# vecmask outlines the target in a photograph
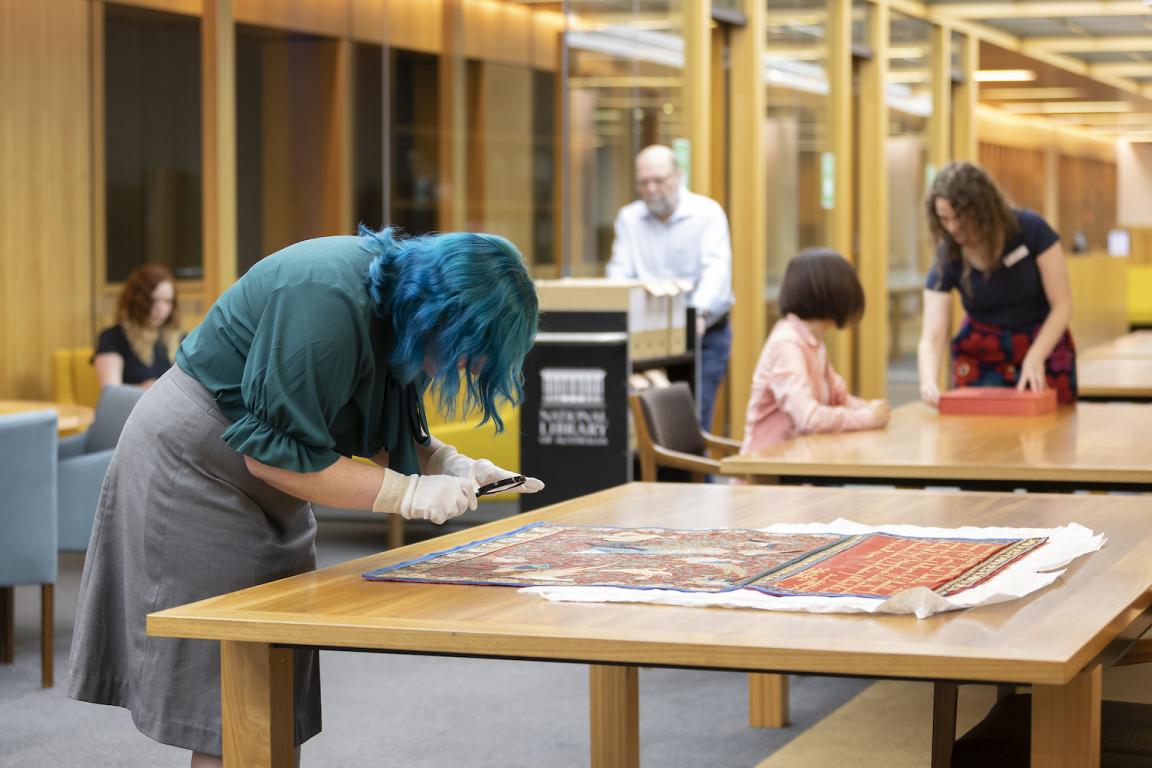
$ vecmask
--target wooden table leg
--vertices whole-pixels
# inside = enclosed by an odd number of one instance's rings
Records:
[[[749,727],[781,728],[788,724],[789,697],[788,676],[784,675],[764,673],[750,673],[748,693],[749,705]]]
[[[405,536],[404,518],[397,514],[389,514],[387,517],[388,528],[387,529],[387,546],[389,550],[397,549],[404,546]]]
[[[273,648],[267,644],[232,641],[221,641],[221,688],[224,762],[226,768],[295,768],[293,681],[293,653],[291,649]]]
[[[0,631],[2,635],[0,642],[2,649],[0,653],[0,661],[5,664],[12,664],[14,660],[14,586],[2,586],[0,590]]]
[[[1066,685],[1034,685],[1032,691],[1032,721],[1031,768],[1099,768],[1101,748],[1101,701],[1102,679],[1101,666],[1097,665],[1077,675]]]
[[[639,768],[639,716],[638,671],[637,667],[591,665],[589,669],[589,676],[591,768]]]

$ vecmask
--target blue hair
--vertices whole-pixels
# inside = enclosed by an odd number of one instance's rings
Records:
[[[425,380],[424,359],[434,360],[435,372],[430,382],[436,394],[438,410],[449,419],[454,418],[462,381],[466,389],[464,412],[482,411],[481,425],[491,420],[499,433],[504,427],[497,408],[506,401],[517,406],[523,399],[523,362],[534,342],[539,312],[536,291],[518,250],[505,238],[483,233],[441,233],[412,237],[404,236],[391,227],[376,232],[360,226],[361,246],[375,255],[367,275],[368,288],[378,314],[391,323],[392,343],[388,360],[392,372],[403,384]],[[464,362],[463,373],[457,363]]]

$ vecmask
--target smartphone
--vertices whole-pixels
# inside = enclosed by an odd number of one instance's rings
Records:
[[[479,487],[477,491],[477,497],[491,494],[517,487],[525,483],[526,479],[523,475],[514,475]]]

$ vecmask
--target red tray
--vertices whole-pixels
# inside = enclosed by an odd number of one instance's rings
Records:
[[[1037,415],[1055,411],[1057,407],[1057,397],[1055,389],[1048,389],[1043,392],[1028,390],[1021,392],[1014,388],[996,387],[965,387],[941,393],[939,408],[941,414],[956,415],[991,415],[1020,416]]]

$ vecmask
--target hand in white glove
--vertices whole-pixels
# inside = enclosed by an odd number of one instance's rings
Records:
[[[442,474],[460,478],[474,477],[477,485],[482,486],[518,474],[501,468],[486,459],[476,460],[457,452],[453,446],[445,445],[439,449],[429,458],[427,469],[429,475]],[[544,488],[544,482],[530,477],[520,486],[508,489],[508,492],[525,493],[534,493]]]
[[[456,477],[445,475],[410,475],[408,489],[400,505],[399,513],[407,519],[424,519],[436,524],[441,524],[470,510],[475,510],[477,506],[477,482],[470,477]]]
[[[472,478],[459,478],[442,475],[433,476],[405,475],[385,468],[383,481],[372,507],[373,511],[399,514],[408,519],[427,519],[436,524],[440,524],[467,511],[476,509],[476,481]]]

